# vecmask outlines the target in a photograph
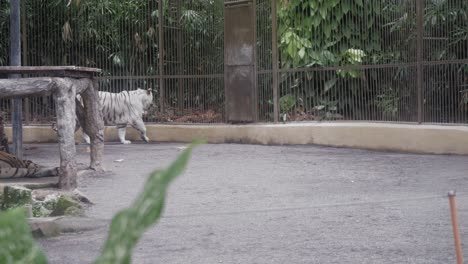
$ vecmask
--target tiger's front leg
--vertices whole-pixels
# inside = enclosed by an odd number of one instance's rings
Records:
[[[136,130],[140,132],[140,137],[147,143],[149,143],[149,139],[146,134],[146,128],[144,124],[143,120],[139,119],[141,120],[138,120],[134,121],[133,125],[132,125]]]
[[[121,143],[124,144],[131,144],[131,141],[125,139],[126,131],[126,127],[117,127],[118,129],[118,135]]]

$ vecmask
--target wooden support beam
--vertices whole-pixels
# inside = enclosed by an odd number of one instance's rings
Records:
[[[58,89],[71,85],[75,86],[77,94],[87,89],[91,85],[92,87],[92,80],[84,78],[83,79],[63,78],[58,78],[44,77],[42,78],[28,78],[6,79],[0,79],[0,94],[2,98],[7,98],[21,96],[21,97],[35,95],[46,95],[50,94],[54,92]]]
[[[90,168],[97,171],[103,171],[102,163],[102,159],[104,147],[104,125],[101,108],[100,101],[95,99],[99,97],[98,92],[98,85],[97,81],[93,81],[81,94],[82,99],[84,107],[84,117],[80,121],[83,129],[90,138],[91,144],[91,159]]]
[[[4,98],[13,97],[18,98],[33,95],[41,95],[52,94],[55,98],[57,121],[59,150],[60,154],[60,169],[59,188],[67,190],[71,190],[77,187],[77,171],[75,158],[76,152],[74,137],[77,113],[77,108],[76,95],[81,94],[84,106],[78,105],[78,115],[84,130],[90,136],[91,142],[91,157],[90,168],[95,170],[102,171],[102,160],[104,145],[104,125],[98,93],[98,81],[92,78],[94,70],[88,73],[84,71],[85,78],[55,77],[31,78],[0,79],[0,97]],[[6,69],[4,66],[0,71],[17,71],[19,68]],[[62,69],[54,69],[53,75],[60,75]]]
[[[0,94],[2,98],[10,98],[18,96],[26,96],[44,94],[50,94],[54,89],[56,85],[54,82],[53,78],[47,77],[42,78],[29,78],[7,79],[0,79]]]
[[[64,83],[69,85],[60,85],[60,89],[58,89],[53,93],[56,105],[57,124],[58,132],[58,139],[60,155],[60,169],[59,188],[67,190],[71,190],[77,188],[77,171],[75,158],[76,152],[74,137],[75,129],[75,121],[76,117],[75,110],[76,106],[75,103],[76,91],[75,86],[65,80]]]

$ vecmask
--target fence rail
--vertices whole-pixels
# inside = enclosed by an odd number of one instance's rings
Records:
[[[259,122],[341,120],[463,124],[468,123],[468,0],[381,0],[353,1],[349,0],[323,1],[311,0],[299,1],[256,0],[256,79],[258,118]],[[225,104],[229,101],[224,92],[224,5],[246,4],[252,1],[153,0],[97,1],[72,1],[68,7],[64,1],[40,0],[22,0],[23,65],[33,66],[50,65],[72,65],[102,68],[104,73],[100,78],[101,90],[114,92],[152,87],[158,108],[145,117],[147,122],[220,123],[225,121]],[[23,101],[25,123],[48,123],[53,119],[54,105],[50,97],[30,97]],[[0,35],[8,35],[8,1],[0,1]],[[3,37],[0,41],[0,65],[8,65],[8,39]],[[0,104],[0,111],[6,112],[6,120],[10,119],[10,102],[3,100]]]

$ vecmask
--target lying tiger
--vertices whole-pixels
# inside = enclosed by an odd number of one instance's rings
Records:
[[[0,151],[0,179],[11,178],[15,178],[28,177],[33,178],[58,176],[59,172],[58,168],[45,168],[29,160],[22,160],[13,155]]]
[[[113,125],[117,126],[119,139],[122,144],[129,144],[132,142],[125,139],[127,124],[139,131],[141,137],[145,142],[149,142],[149,139],[146,134],[146,129],[142,117],[149,108],[153,106],[153,98],[152,89],[145,90],[141,89],[130,91],[123,91],[119,93],[99,92],[99,96],[101,104],[101,108],[105,125]],[[83,130],[83,138],[87,144],[90,144],[90,138]],[[77,119],[75,130],[76,131],[81,127]],[[77,99],[82,103],[81,97],[78,94]],[[53,129],[57,131],[54,123]]]

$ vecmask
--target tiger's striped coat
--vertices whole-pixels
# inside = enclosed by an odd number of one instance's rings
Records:
[[[30,177],[30,178],[49,177],[58,176],[58,168],[45,168],[29,160],[22,160],[11,154],[1,151],[0,152],[0,179]]]
[[[146,128],[143,121],[142,116],[153,104],[153,95],[151,89],[146,90],[140,89],[130,91],[123,91],[119,93],[99,92],[99,96],[101,104],[101,108],[105,125],[113,125],[117,126],[119,139],[122,144],[130,144],[131,142],[125,139],[126,129],[127,125],[129,125],[140,132],[140,137],[146,142],[150,142],[146,134]],[[83,132],[83,137],[88,144],[90,143],[89,136]],[[77,121],[76,130],[80,129],[79,122]],[[82,98],[78,98],[80,102]]]

